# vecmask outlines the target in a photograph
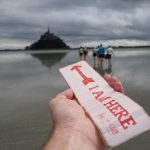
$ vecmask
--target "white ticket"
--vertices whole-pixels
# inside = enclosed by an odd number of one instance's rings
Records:
[[[150,119],[149,117],[142,107],[125,95],[121,93],[117,92],[111,87],[109,85],[97,72],[84,61],[79,62],[60,69],[61,74],[62,74],[69,85],[73,91],[78,101],[88,114],[102,135],[101,136],[103,137],[107,147],[114,147],[150,129]]]

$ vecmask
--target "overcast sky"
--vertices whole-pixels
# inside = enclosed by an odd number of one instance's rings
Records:
[[[45,32],[49,26],[52,33],[54,33],[59,36],[69,45],[73,47],[76,47],[81,45],[86,46],[95,46],[101,43],[116,45],[150,45],[150,0],[0,0],[0,49],[5,48],[23,48],[28,45],[39,39],[40,35]]]

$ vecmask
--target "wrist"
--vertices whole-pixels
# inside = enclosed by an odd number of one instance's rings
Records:
[[[55,126],[55,127],[49,141],[48,142],[44,149],[44,150],[48,150],[52,149],[54,150],[56,149],[69,150],[71,149],[76,150],[80,149],[85,150],[101,150],[103,149],[103,145],[100,137],[98,137],[98,132],[95,128],[91,122],[91,127],[89,127],[89,125],[82,123],[79,122],[79,123],[72,125],[71,124],[64,127],[65,126]]]
[[[99,140],[98,143],[93,140],[95,139],[93,139],[83,132],[82,132],[77,128],[73,127],[75,128],[55,128],[53,133],[52,138],[54,138],[54,143],[56,139],[56,141],[61,141],[60,145],[57,142],[57,149],[63,149],[68,150],[72,149],[75,150],[81,149],[84,150],[89,150],[87,149],[92,150],[90,149],[94,150],[98,150],[101,149],[101,145]],[[58,148],[58,144],[60,147]]]

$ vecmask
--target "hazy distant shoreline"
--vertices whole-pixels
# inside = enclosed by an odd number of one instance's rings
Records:
[[[72,50],[77,50],[80,48],[71,48],[67,50],[65,49],[44,49],[38,50],[40,49],[35,50],[31,50],[19,49],[0,49],[0,52],[19,52],[17,51],[21,52],[19,51],[26,52],[38,52],[36,51],[43,52],[59,52],[63,51],[61,52],[67,51],[65,52]],[[138,49],[136,50],[143,48],[150,48],[150,46],[120,46],[116,47],[118,46],[113,46],[113,48],[118,49],[123,49],[124,50],[129,49],[133,50],[131,49]],[[90,50],[94,48],[95,47],[86,47]]]

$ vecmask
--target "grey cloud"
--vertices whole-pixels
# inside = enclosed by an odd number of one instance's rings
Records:
[[[87,0],[89,1],[83,0],[74,1],[72,0],[41,0],[43,1],[35,0],[1,0],[0,11],[0,39],[6,38],[13,39],[18,39],[27,40],[31,42],[35,41],[39,37],[41,33],[45,32],[46,28],[50,26],[51,31],[60,36],[66,41],[70,43],[81,43],[82,41],[103,40],[118,40],[122,39],[139,40],[150,40],[150,17],[149,13],[150,5],[150,0]]]
[[[89,1],[81,0],[76,1],[74,0],[43,0],[43,3],[39,3],[34,7],[30,7],[31,10],[39,10],[41,7],[43,11],[56,10],[64,10],[69,9],[74,10],[74,9],[91,7],[99,9],[100,12],[104,10],[123,11],[127,12],[127,10],[129,11],[133,11],[135,9],[139,7],[144,7],[142,6],[149,5],[150,3],[150,1],[148,0],[87,0]]]

